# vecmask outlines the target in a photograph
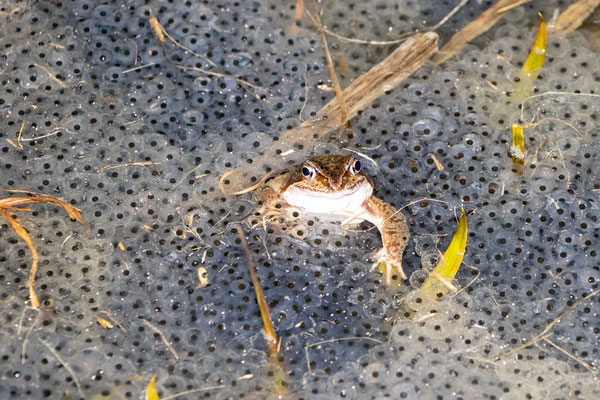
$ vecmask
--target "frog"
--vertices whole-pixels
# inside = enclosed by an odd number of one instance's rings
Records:
[[[374,195],[374,185],[372,180],[362,172],[362,161],[353,154],[344,155],[335,154],[313,156],[300,163],[285,169],[267,178],[256,191],[255,198],[263,206],[263,210],[276,208],[297,211],[304,215],[314,215],[320,218],[341,220],[345,223],[359,224],[365,220],[377,226],[384,246],[373,254],[373,269],[385,264],[386,284],[391,284],[393,270],[395,270],[404,281],[407,277],[402,266],[403,253],[410,236],[405,216],[391,204],[385,202]]]

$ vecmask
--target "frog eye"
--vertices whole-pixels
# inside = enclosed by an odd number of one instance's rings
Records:
[[[302,166],[301,172],[304,177],[306,181],[312,181],[316,176],[316,171],[314,167],[309,163],[308,162]]]
[[[362,166],[360,160],[354,159],[352,162],[350,167],[349,170],[352,175],[354,175],[360,172]]]

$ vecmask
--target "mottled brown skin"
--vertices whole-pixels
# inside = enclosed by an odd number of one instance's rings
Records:
[[[346,222],[357,223],[367,220],[377,226],[382,236],[383,248],[376,253],[375,267],[382,263],[386,263],[386,282],[391,283],[392,269],[396,269],[402,278],[407,279],[402,267],[402,254],[410,236],[404,216],[393,207],[372,195],[373,185],[369,178],[356,170],[358,160],[352,155],[329,155],[310,157],[305,163],[296,165],[285,170],[266,180],[263,186],[257,190],[256,195],[267,210],[278,205],[285,209],[293,208],[305,213],[342,219]],[[305,172],[310,172],[310,176],[305,176]]]

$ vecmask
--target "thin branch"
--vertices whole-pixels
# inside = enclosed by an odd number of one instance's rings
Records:
[[[160,174],[159,170],[153,167],[154,165],[158,165],[162,163],[156,162],[151,162],[147,161],[149,162],[135,162],[118,164],[105,166],[98,172],[102,173],[110,169],[111,169],[134,166],[141,166],[146,167]]]
[[[578,362],[583,366],[590,372],[593,374],[595,373],[596,369],[595,367],[585,362],[581,359],[573,355],[556,344],[548,339],[545,335],[542,339],[552,346],[560,351],[572,359]]]
[[[153,62],[151,63],[135,67],[123,71],[120,73],[124,74],[135,71],[152,66],[156,64],[157,63]]]
[[[47,73],[51,79],[52,79],[56,82],[63,88],[67,88],[67,85],[56,77],[49,69],[36,63],[32,64],[36,67],[41,69]]]
[[[346,37],[338,34],[325,28],[322,28],[323,32],[340,40],[359,44],[374,45],[385,46],[403,43],[408,38],[415,34],[434,31],[444,24],[466,4],[470,0],[461,0],[461,2],[456,6],[443,18],[434,26],[421,30],[416,30],[402,34],[398,39],[386,41],[366,40]],[[309,12],[305,11],[307,15],[312,18]]]
[[[556,95],[557,97],[564,96],[572,96],[579,97],[577,96],[594,97],[600,97],[600,94],[584,93],[565,92],[553,91],[550,91],[542,93],[533,95],[526,98],[522,101],[521,105],[521,109],[520,120],[525,122],[524,114],[524,110],[525,103],[531,100],[541,97],[549,95]],[[534,120],[531,121],[530,123]]]
[[[156,327],[146,320],[142,318],[142,322],[159,335],[162,341],[171,353],[175,358],[175,359],[179,359],[179,357],[177,353],[171,345],[164,334]]]
[[[27,358],[26,354],[26,350],[29,338],[29,337],[35,326],[36,326],[41,314],[41,311],[37,308],[30,307],[26,307],[23,312],[23,314],[21,318],[23,318],[24,314],[27,309],[31,309],[37,312],[36,317],[31,325],[28,329],[22,344],[22,348],[21,361],[23,365],[25,363]],[[22,321],[19,323],[19,327],[17,335],[20,336],[21,323]]]
[[[250,87],[256,90],[265,90],[242,79],[237,78],[231,75],[215,72],[208,70],[196,67],[191,67],[180,65],[175,65],[176,68],[184,70],[188,70],[200,72],[204,74],[224,78],[230,78],[242,84]]]
[[[83,391],[80,383],[72,368],[65,362],[57,351],[53,348],[46,342],[40,338],[38,338],[38,342],[39,341],[48,348],[48,349],[65,369],[67,370],[73,379],[79,393],[82,398],[87,399]]]
[[[21,138],[19,139],[19,143],[22,142],[26,142],[35,141],[48,137],[56,135],[61,132],[64,128],[63,127],[59,127],[49,133],[43,135],[38,137],[28,138]]]
[[[160,42],[164,45],[165,41],[165,36],[178,47],[204,60],[216,68],[216,64],[207,58],[192,50],[182,45],[170,35],[160,23],[154,15],[150,15],[150,23],[156,35]]]
[[[225,385],[219,385],[217,386],[208,387],[204,388],[194,389],[182,392],[165,397],[164,397],[160,400],[171,400],[187,395],[200,392],[218,389],[222,389],[225,388]]]
[[[346,102],[334,66],[326,37],[320,19],[318,15],[313,16],[312,14],[308,13],[307,14],[316,25],[322,39],[324,48],[325,55],[327,62],[329,74],[333,84],[340,109],[340,124],[342,125],[349,122]]]
[[[367,337],[361,337],[355,336],[357,337],[334,338],[313,343],[309,344],[305,347],[305,352],[308,371],[312,373],[312,369],[310,365],[309,348],[321,345],[327,343],[339,341],[362,340],[366,340],[374,342],[378,344],[384,344],[384,342],[373,338]]]
[[[567,315],[577,308],[582,303],[589,300],[594,296],[600,293],[600,289],[599,289],[584,297],[568,308],[550,323],[546,327],[543,331],[534,338],[520,346],[505,353],[497,357],[496,361],[519,350],[530,346],[551,335],[546,334]]]

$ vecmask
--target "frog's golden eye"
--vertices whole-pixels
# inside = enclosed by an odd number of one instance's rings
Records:
[[[316,176],[316,171],[314,167],[310,162],[306,162],[303,166],[301,170],[301,172],[305,180],[309,182],[313,180]]]
[[[351,163],[349,170],[352,175],[354,175],[360,172],[362,166],[360,160],[356,159],[353,159],[353,160]]]

